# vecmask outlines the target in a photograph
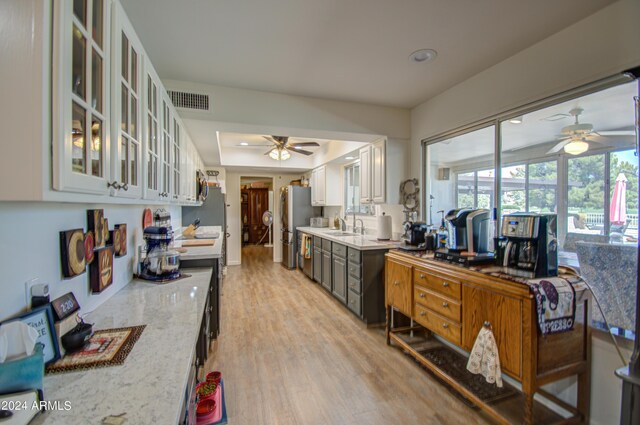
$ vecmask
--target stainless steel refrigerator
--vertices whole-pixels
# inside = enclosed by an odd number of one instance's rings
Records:
[[[192,223],[197,219],[200,219],[200,226],[221,226],[221,233],[220,237],[223,243],[222,250],[222,267],[225,267],[227,263],[226,258],[226,244],[228,236],[227,230],[226,209],[227,211],[226,196],[222,192],[220,187],[209,187],[208,195],[202,205],[198,207],[182,207],[182,222],[183,226],[187,226]]]
[[[296,227],[310,226],[310,218],[319,215],[320,208],[311,206],[311,188],[298,186],[286,186],[281,189],[279,199],[280,218],[281,228],[281,236],[282,254],[283,258],[282,265],[289,269],[296,269],[297,249]]]

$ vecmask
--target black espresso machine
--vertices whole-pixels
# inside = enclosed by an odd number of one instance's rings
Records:
[[[435,258],[458,264],[469,265],[495,262],[494,254],[488,250],[488,241],[491,236],[489,230],[489,211],[486,209],[477,209],[463,208],[449,211],[445,217],[446,231],[447,235],[445,248],[435,251]]]
[[[523,213],[504,214],[501,224],[501,240],[497,248],[500,251],[497,258],[502,259],[502,266],[507,273],[518,276],[530,278],[557,276],[558,272],[557,239],[557,216],[553,214]]]

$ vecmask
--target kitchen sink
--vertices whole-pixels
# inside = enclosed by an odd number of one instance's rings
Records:
[[[327,235],[334,236],[358,236],[358,234],[357,233],[345,232],[340,231],[338,232],[328,232]]]

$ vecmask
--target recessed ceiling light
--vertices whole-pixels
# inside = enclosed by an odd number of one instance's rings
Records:
[[[430,49],[422,49],[416,51],[412,53],[409,57],[410,62],[419,63],[427,62],[432,60],[436,58],[437,54],[436,50]]]
[[[240,145],[243,146],[247,146],[250,144],[247,142],[241,142]]]
[[[510,123],[515,124],[521,124],[523,121],[523,117],[521,116],[517,116],[519,117],[515,117],[509,120]]]

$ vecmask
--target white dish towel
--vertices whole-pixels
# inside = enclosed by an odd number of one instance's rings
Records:
[[[493,333],[489,327],[483,326],[478,335],[474,344],[466,369],[475,374],[482,374],[488,383],[495,384],[499,387],[503,386],[501,375],[501,370],[498,349]]]

